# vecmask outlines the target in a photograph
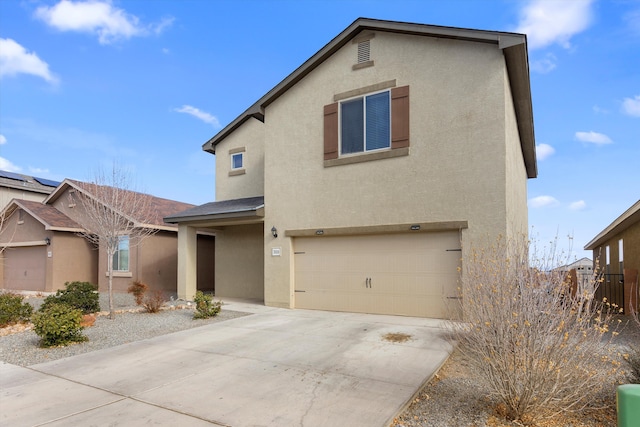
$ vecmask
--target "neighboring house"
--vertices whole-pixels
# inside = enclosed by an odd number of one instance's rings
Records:
[[[593,276],[593,261],[586,257],[580,258],[582,259],[577,260],[572,263],[555,268],[553,271],[557,272],[561,272],[568,273],[572,270],[576,270],[577,275],[579,280],[585,280]]]
[[[616,296],[615,287],[621,288],[625,313],[630,313],[631,307],[638,311],[638,272],[640,268],[640,200],[639,200],[603,230],[586,245],[584,249],[593,251],[594,262],[598,263],[600,272],[604,274],[604,282],[602,286],[606,292],[613,292]]]
[[[526,40],[525,35],[365,19],[357,20],[206,143],[202,149],[216,155],[216,201],[164,218],[168,222],[179,224],[179,296],[191,299],[196,289],[196,234],[203,229],[216,231],[216,296],[260,299],[270,306],[447,318],[458,292],[458,268],[471,244],[489,236],[527,236],[527,179],[537,175]]]
[[[139,280],[153,288],[172,293],[176,293],[177,259],[177,226],[165,223],[161,218],[194,206],[189,204],[153,197],[151,204],[153,221],[138,226],[156,229],[157,233],[145,239],[140,245],[129,248],[128,236],[122,236],[120,247],[112,260],[108,260],[103,245],[97,248],[81,235],[89,221],[79,199],[80,193],[91,194],[93,185],[66,179],[42,202],[16,199],[12,200],[4,211],[6,220],[0,233],[0,244],[4,249],[0,266],[1,289],[9,290],[52,292],[63,288],[66,281],[86,281],[98,284],[101,292],[108,288],[107,262],[112,262],[114,267],[113,290],[125,293],[132,280]],[[200,235],[197,244],[202,257],[198,273],[198,289],[214,291],[213,264],[214,237]]]
[[[44,200],[60,183],[52,180],[25,175],[7,171],[0,170],[0,210],[4,209],[13,198],[17,199],[39,201]]]

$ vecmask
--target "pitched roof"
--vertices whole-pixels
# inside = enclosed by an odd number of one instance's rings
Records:
[[[211,202],[165,217],[165,221],[170,223],[187,222],[206,220],[237,218],[251,216],[261,216],[261,211],[264,207],[264,196],[254,197]]]
[[[203,150],[215,154],[215,146],[223,140],[246,121],[252,117],[264,122],[266,107],[307,75],[362,31],[366,30],[453,39],[496,44],[504,53],[525,165],[528,177],[534,179],[537,175],[537,168],[532,105],[526,35],[514,33],[467,29],[361,18],[359,18],[272,89],[203,145]]]
[[[4,187],[30,191],[35,193],[50,194],[60,182],[50,180],[12,172],[0,170],[0,187]]]
[[[584,247],[585,250],[591,250],[595,249],[608,240],[617,234],[627,229],[633,225],[640,222],[640,200],[639,200],[610,224],[588,243]]]
[[[7,209],[11,209],[12,204],[22,209],[45,226],[45,230],[79,232],[85,231],[82,226],[51,205],[46,205],[41,202],[17,199],[13,199],[9,204]]]
[[[164,221],[164,217],[175,214],[195,206],[195,205],[157,197],[148,194],[140,193],[128,190],[124,191],[141,195],[150,198],[149,208],[149,212],[140,212],[140,216],[131,218],[130,219],[135,222],[139,222],[143,220],[148,220],[148,223],[140,223],[139,226],[144,227],[151,227],[161,229],[166,229],[168,228],[172,230],[176,228],[175,224],[170,224]],[[95,184],[68,179],[66,179],[42,202],[47,204],[55,200],[63,194],[66,189],[70,187],[89,195],[93,197],[99,196],[100,192],[95,190],[99,187]]]

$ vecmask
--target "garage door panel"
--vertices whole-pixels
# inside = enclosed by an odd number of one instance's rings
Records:
[[[46,247],[42,246],[36,246],[34,247],[28,247],[6,248],[4,255],[4,285],[5,289],[35,291],[44,291],[46,286]]]
[[[296,307],[330,310],[432,317],[445,317],[447,311],[443,307],[448,297],[456,295],[460,257],[458,232],[427,233],[384,235],[298,238],[294,239],[295,259],[295,271]]]

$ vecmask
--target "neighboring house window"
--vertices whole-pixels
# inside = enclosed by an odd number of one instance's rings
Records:
[[[341,130],[340,137],[341,154],[351,154],[389,148],[391,144],[390,137],[391,122],[390,111],[390,90],[346,101],[340,102],[340,126]]]
[[[619,243],[619,273],[622,274],[623,274],[624,270],[624,265],[623,260],[624,262],[624,256],[623,239],[620,239],[618,243]]]
[[[244,153],[240,152],[241,153],[236,153],[231,155],[231,169],[234,170],[240,169],[244,168]]]
[[[113,256],[113,271],[129,271],[129,236],[120,236],[118,239],[118,246],[116,251]]]
[[[409,86],[403,86],[380,92],[375,92],[339,101],[324,107],[324,160],[336,159],[344,155],[362,154],[372,151],[387,149],[409,148]]]
[[[605,274],[611,274],[610,269],[610,247],[608,244],[605,248]]]

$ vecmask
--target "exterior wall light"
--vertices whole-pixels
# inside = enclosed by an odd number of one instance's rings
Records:
[[[51,243],[51,241],[49,237],[45,237],[45,239],[44,240],[46,245],[49,246]]]
[[[277,230],[275,226],[274,225],[271,229],[272,236],[275,238],[277,238],[278,237]]]
[[[416,231],[420,230],[420,225],[411,225],[410,230],[415,231]]]

